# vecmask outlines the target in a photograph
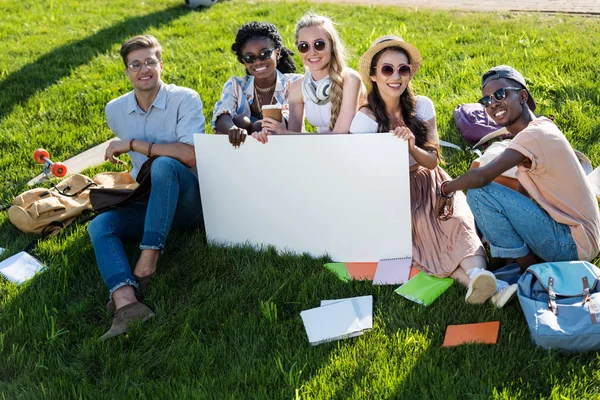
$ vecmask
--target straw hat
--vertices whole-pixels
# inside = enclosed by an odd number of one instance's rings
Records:
[[[363,80],[367,86],[371,86],[371,73],[370,68],[373,57],[379,52],[384,49],[392,47],[398,47],[402,49],[407,53],[411,67],[411,79],[420,68],[422,62],[422,58],[420,53],[417,48],[403,40],[401,37],[392,35],[387,35],[378,38],[373,42],[368,50],[360,57],[359,66],[359,72]]]

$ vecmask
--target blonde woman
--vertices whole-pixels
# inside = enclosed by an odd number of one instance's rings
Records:
[[[317,128],[317,133],[348,133],[353,118],[361,104],[366,100],[366,89],[356,71],[346,66],[344,47],[330,18],[309,13],[301,18],[296,27],[295,42],[306,70],[304,78],[293,83],[290,90],[289,101],[290,113],[288,126],[269,118],[263,120],[263,132],[253,135],[263,143],[267,141],[267,134],[276,133],[297,133],[303,131],[304,119]]]

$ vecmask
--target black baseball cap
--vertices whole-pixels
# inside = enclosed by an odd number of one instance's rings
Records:
[[[505,65],[501,65],[492,68],[482,75],[482,83],[481,87],[482,89],[491,81],[503,78],[509,79],[519,84],[522,88],[526,90],[528,94],[528,98],[527,103],[531,111],[535,111],[536,107],[536,103],[533,97],[527,88],[525,80],[523,76],[515,69],[509,66]]]

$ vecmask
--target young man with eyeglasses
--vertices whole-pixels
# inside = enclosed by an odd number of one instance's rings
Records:
[[[153,317],[154,313],[137,299],[142,298],[150,278],[155,272],[159,256],[164,249],[166,237],[171,228],[183,228],[199,226],[203,222],[198,180],[195,171],[195,154],[193,144],[193,133],[205,133],[205,122],[200,96],[193,90],[163,83],[160,78],[163,68],[162,49],[158,41],[151,35],[135,36],[123,44],[120,51],[125,65],[125,71],[133,87],[132,91],[108,103],[105,110],[109,127],[119,139],[110,143],[104,158],[113,163],[118,162],[117,156],[128,152],[133,165],[131,174],[135,179],[141,167],[150,157],[157,156],[151,166],[151,191],[148,199],[131,204],[100,214],[87,227],[94,248],[99,269],[111,296],[106,308],[115,311],[112,327],[99,339],[104,340],[127,331],[133,322],[146,320]],[[123,241],[140,241],[141,254],[133,270],[130,266]]]
[[[600,252],[600,218],[597,201],[583,170],[573,150],[564,135],[552,121],[544,117],[536,118],[533,112],[537,106],[521,74],[510,66],[502,65],[491,69],[482,76],[482,97],[479,101],[497,124],[505,127],[515,137],[503,153],[484,167],[473,169],[457,179],[443,182],[438,191],[437,214],[443,221],[452,214],[452,197],[455,191],[468,189],[467,200],[479,228],[489,242],[492,256],[515,260],[522,271],[540,260],[546,261],[593,260]],[[504,172],[516,165],[518,169],[519,192],[515,191],[492,181]]]

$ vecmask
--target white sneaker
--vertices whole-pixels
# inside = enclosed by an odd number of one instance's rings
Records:
[[[500,308],[504,307],[508,303],[513,300],[516,296],[517,291],[518,287],[518,284],[513,284],[503,289],[492,296],[490,300],[495,307]]]
[[[470,304],[482,304],[496,293],[496,280],[494,274],[489,271],[482,269],[476,273],[471,275],[471,279],[469,283],[467,293],[465,297],[465,301]]]

